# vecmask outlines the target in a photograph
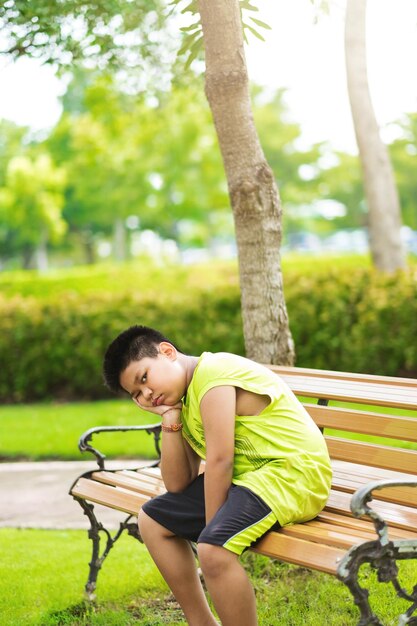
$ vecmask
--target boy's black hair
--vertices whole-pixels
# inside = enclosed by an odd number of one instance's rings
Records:
[[[145,357],[156,358],[158,354],[158,345],[165,340],[173,345],[178,349],[171,341],[158,331],[149,327],[139,325],[135,325],[130,327],[118,335],[108,347],[105,353],[103,364],[103,375],[106,386],[115,393],[119,393],[125,391],[120,384],[120,375],[128,366],[133,361],[139,360]]]

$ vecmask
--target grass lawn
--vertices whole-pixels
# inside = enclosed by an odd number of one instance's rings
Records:
[[[139,271],[141,279],[141,291],[153,292],[156,280],[160,290],[170,293],[175,290],[180,280],[183,288],[201,284],[205,276],[213,286],[238,282],[237,261],[212,260],[208,263],[201,263],[191,266],[184,266],[175,264],[160,266],[142,260],[128,261],[122,265],[113,263],[101,263],[91,266],[78,266],[71,268],[50,269],[47,273],[40,273],[35,270],[18,270],[2,272],[0,276],[0,293],[7,297],[17,295],[43,298],[69,292],[81,294],[89,294],[97,292],[118,292],[124,289],[129,290],[136,283]],[[327,272],[329,267],[346,268],[371,267],[370,255],[331,255],[315,256],[290,253],[282,258],[283,271],[296,271],[309,274],[322,271]],[[146,271],[142,271],[145,263]]]
[[[87,574],[87,565],[90,554],[87,533],[82,531],[56,531],[0,529],[0,605],[1,623],[10,626],[78,626],[82,624],[90,626],[129,626],[137,623],[143,626],[185,626],[181,613],[144,547],[128,536],[122,537],[108,558],[99,577],[96,604],[90,605],[83,601],[83,588]],[[333,577],[280,563],[250,553],[242,557],[251,574],[256,591],[260,626],[332,626],[356,626],[359,616],[347,589]],[[375,609],[386,626],[397,624],[396,616],[408,607],[407,603],[397,600],[390,586],[376,583],[374,574],[366,570],[363,575],[362,585],[370,588]],[[417,578],[417,563],[401,563],[403,583]]]
[[[26,405],[0,406],[0,459],[9,461],[26,459],[31,460],[59,459],[66,460],[93,459],[91,454],[80,454],[77,446],[80,435],[91,427],[102,425],[128,425],[153,423],[158,421],[155,417],[140,410],[129,399],[104,401],[61,404],[57,403]],[[95,437],[92,442],[109,457],[144,458],[153,458],[155,454],[152,438],[145,433],[109,433]]]

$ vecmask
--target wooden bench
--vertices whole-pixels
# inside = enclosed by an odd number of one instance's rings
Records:
[[[368,591],[359,586],[358,571],[362,563],[369,563],[377,569],[380,582],[392,582],[398,595],[410,602],[410,607],[400,617],[399,624],[417,624],[417,617],[411,617],[417,607],[417,579],[413,589],[402,590],[397,578],[397,561],[417,557],[417,446],[406,447],[408,442],[417,444],[417,380],[274,366],[268,366],[282,378],[301,400],[316,423],[324,431],[333,466],[332,490],[327,505],[317,518],[306,523],[292,525],[266,534],[252,549],[256,552],[283,561],[335,575],[348,586],[360,611],[360,625],[381,623],[372,611],[368,599]],[[157,461],[135,470],[107,471],[104,465],[104,456],[89,443],[97,433],[136,430],[145,431],[154,436],[158,456],[160,425],[92,428],[81,436],[79,449],[95,454],[100,468],[78,477],[69,492],[80,504],[91,523],[89,533],[93,546],[89,577],[85,588],[90,598],[94,594],[98,572],[108,553],[124,530],[140,540],[135,517],[145,501],[165,491]],[[130,514],[114,536],[96,519],[93,502]],[[106,545],[100,556],[100,531],[106,534]],[[371,442],[363,436],[379,437],[378,442]]]

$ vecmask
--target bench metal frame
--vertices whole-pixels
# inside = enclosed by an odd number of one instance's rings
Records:
[[[78,477],[71,486],[69,493],[80,505],[84,513],[88,518],[91,525],[87,535],[92,542],[92,556],[89,565],[89,573],[85,589],[86,595],[89,600],[94,600],[98,574],[108,554],[125,530],[133,537],[143,543],[137,523],[130,521],[136,517],[130,513],[119,525],[119,529],[114,535],[98,521],[94,509],[94,505],[79,497],[72,495],[72,489],[80,477]],[[89,429],[80,437],[78,446],[81,452],[91,452],[95,457],[100,470],[105,470],[105,460],[106,456],[97,449],[90,445],[93,435],[104,432],[144,431],[153,435],[155,448],[158,456],[157,460],[145,467],[158,467],[161,453],[160,446],[161,427],[159,423],[154,425],[131,426],[97,427]],[[100,533],[104,533],[106,537],[106,545],[100,556],[100,548],[101,538]],[[82,474],[82,477],[89,479],[96,470],[92,470]]]

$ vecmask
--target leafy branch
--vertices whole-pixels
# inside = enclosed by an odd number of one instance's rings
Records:
[[[181,14],[189,13],[197,19],[189,25],[181,28],[183,35],[183,43],[177,55],[187,54],[185,65],[186,70],[191,65],[192,61],[198,58],[203,48],[203,35],[197,0],[190,0],[180,11]],[[250,0],[239,0],[240,11],[241,15],[244,41],[248,43],[247,33],[249,32],[260,40],[265,41],[258,29],[272,29],[268,24],[250,15],[246,15],[246,12],[259,12],[258,8],[252,4]],[[170,4],[173,8],[172,11],[181,6],[185,0],[171,0]],[[245,17],[247,21],[244,21],[244,11]]]

